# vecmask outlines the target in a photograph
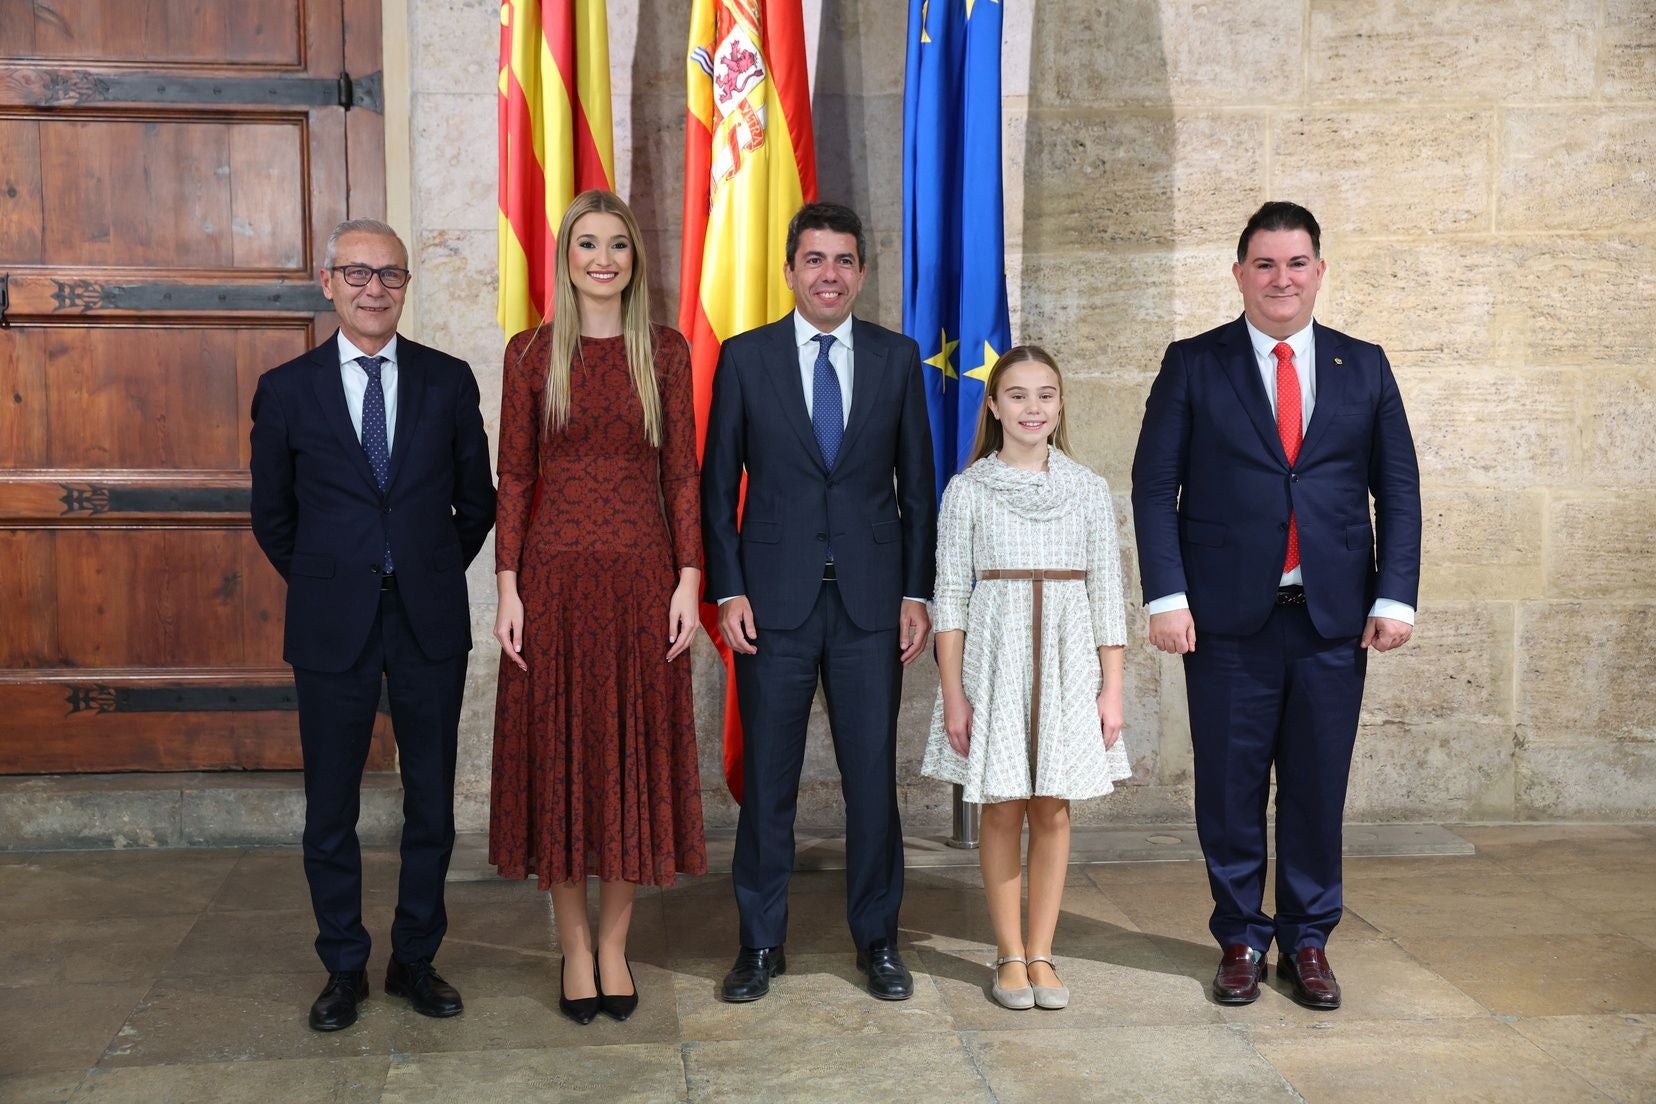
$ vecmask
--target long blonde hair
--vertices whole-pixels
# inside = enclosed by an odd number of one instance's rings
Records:
[[[1002,448],[1004,441],[1004,429],[990,407],[990,399],[996,397],[1006,371],[1021,363],[1037,363],[1048,367],[1058,380],[1060,400],[1063,395],[1062,375],[1054,358],[1041,347],[1029,344],[1015,346],[999,357],[991,369],[986,382],[983,404],[981,408],[973,447],[969,463],[973,463]],[[1048,439],[1051,445],[1067,455],[1071,451],[1067,436],[1066,405],[1061,405],[1056,425]]]
[[[587,213],[613,214],[622,220],[632,249],[632,275],[622,293],[623,332],[631,378],[643,411],[643,430],[652,447],[659,447],[662,440],[662,418],[660,398],[654,367],[645,249],[639,225],[628,205],[612,192],[594,189],[577,195],[566,212],[558,230],[555,249],[554,294],[545,396],[545,421],[549,434],[565,430],[569,416],[572,361],[578,356],[580,336],[579,303],[569,270],[568,253],[574,224]]]

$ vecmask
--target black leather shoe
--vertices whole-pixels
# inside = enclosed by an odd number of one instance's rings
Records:
[[[731,970],[725,977],[722,987],[722,999],[728,1002],[747,1002],[760,999],[769,992],[770,978],[785,973],[786,963],[783,947],[753,948],[742,946]]]
[[[909,999],[913,994],[913,980],[912,975],[901,959],[895,943],[882,939],[859,951],[857,958],[858,968],[868,975],[868,991],[881,1000],[897,1001]]]
[[[436,972],[430,960],[422,960],[412,963],[403,963],[393,958],[388,966],[384,990],[389,994],[408,998],[415,1012],[429,1017],[446,1018],[460,1014],[464,1010],[460,994]]]
[[[563,983],[565,959],[560,958],[560,983],[559,1008],[564,1015],[582,1026],[591,1024],[600,1009],[601,997],[570,998],[565,995]]]
[[[611,995],[604,992],[602,983],[595,960],[595,974],[601,1011],[618,1021],[624,1022],[636,1011],[638,1004],[637,987],[630,968],[630,960],[627,964],[629,982],[633,991],[625,995]]]
[[[312,1006],[309,1013],[309,1025],[313,1030],[327,1032],[336,1031],[354,1024],[358,1017],[358,1005],[370,995],[366,970],[332,972],[324,989]]]

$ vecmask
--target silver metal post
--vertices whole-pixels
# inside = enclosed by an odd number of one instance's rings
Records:
[[[963,788],[957,784],[952,787],[952,835],[947,841],[948,846],[960,849],[977,849],[979,845],[979,805],[963,800]]]

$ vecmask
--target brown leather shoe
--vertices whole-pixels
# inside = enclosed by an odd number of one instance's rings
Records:
[[[1213,993],[1216,1000],[1224,1004],[1247,1004],[1256,1001],[1260,994],[1260,983],[1267,969],[1263,953],[1245,944],[1233,944],[1225,947],[1222,959],[1213,982]]]
[[[1321,1010],[1339,1009],[1341,1002],[1341,991],[1323,948],[1306,947],[1291,956],[1279,955],[1278,964],[1279,976],[1291,983],[1293,1000],[1306,1007]]]

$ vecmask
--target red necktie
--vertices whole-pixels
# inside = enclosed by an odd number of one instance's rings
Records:
[[[1277,360],[1276,396],[1276,417],[1280,437],[1290,467],[1296,462],[1303,438],[1302,407],[1299,380],[1293,364],[1293,349],[1285,342],[1278,342],[1272,351]],[[1299,539],[1295,517],[1291,513],[1288,530],[1287,548],[1283,569],[1284,575],[1300,565]]]

